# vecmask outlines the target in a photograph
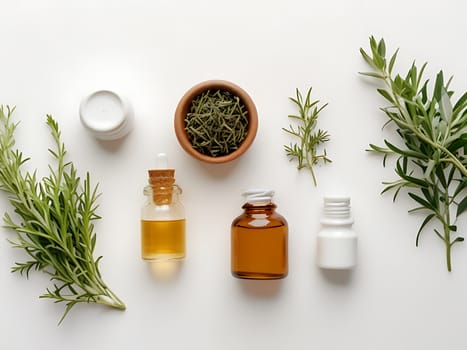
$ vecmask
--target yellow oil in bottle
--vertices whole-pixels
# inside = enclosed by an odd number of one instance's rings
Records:
[[[141,220],[141,235],[142,257],[145,260],[182,260],[185,256],[185,219],[179,220],[162,221],[150,220]]]

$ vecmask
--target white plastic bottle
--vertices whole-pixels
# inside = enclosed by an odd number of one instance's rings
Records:
[[[350,197],[325,197],[324,202],[323,215],[321,219],[321,229],[318,234],[317,243],[317,263],[319,267],[327,269],[349,269],[354,267],[357,262],[357,235],[352,229],[352,225],[354,221],[351,215],[350,204]]]

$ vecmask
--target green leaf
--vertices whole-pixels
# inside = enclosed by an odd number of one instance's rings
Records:
[[[454,192],[453,196],[455,197],[459,194],[466,188],[467,188],[467,179],[465,176],[459,183]]]
[[[427,62],[425,62],[422,66],[419,72],[416,83],[416,86],[419,86],[422,80],[424,72],[426,68],[427,64]],[[425,83],[426,85],[426,82]]]
[[[409,192],[408,195],[413,199],[420,204],[425,208],[430,210],[434,210],[434,209],[433,205],[424,199],[417,195],[411,192]]]
[[[394,104],[394,100],[388,91],[383,89],[377,89],[378,92],[386,99],[393,104]]]
[[[417,233],[416,240],[416,244],[417,248],[419,244],[419,239],[422,231],[425,226],[435,217],[435,214],[429,214],[424,220]]]
[[[433,159],[429,159],[424,175],[425,178],[428,179],[430,178],[431,173],[433,170],[436,164],[436,163]]]
[[[444,188],[447,188],[448,186],[446,178],[443,170],[441,166],[437,166],[435,170],[436,176],[439,180],[441,184]]]
[[[429,186],[428,182],[424,181],[424,180],[413,177],[414,176],[407,175],[403,173],[398,173],[403,179],[413,184],[415,188],[416,187],[425,188]]]
[[[464,197],[459,204],[458,203],[456,217],[459,217],[467,208],[467,197]]]
[[[392,56],[390,60],[390,61],[389,65],[388,70],[391,75],[393,68],[393,67],[396,61],[397,55],[399,51],[399,49],[397,49]]]
[[[456,237],[450,244],[450,246],[452,246],[457,243],[462,242],[464,242],[464,237]]]
[[[465,149],[467,146],[467,133],[464,133],[451,142],[451,143],[448,148],[450,152],[455,152],[460,149]]]
[[[442,93],[444,89],[444,82],[443,73],[441,70],[437,75],[435,83],[434,91],[433,96],[434,94],[434,99],[439,102],[441,101]]]
[[[448,174],[448,178],[447,179],[446,184],[443,184],[442,182],[443,187],[445,188],[449,187],[447,185],[447,183],[452,183],[454,177],[455,171],[456,173],[456,168],[455,166],[451,166],[451,168]],[[455,198],[455,195],[454,196]]]
[[[410,182],[402,180],[400,180],[391,183],[383,182],[383,184],[387,184],[388,186],[384,188],[381,194],[383,194],[391,190],[395,189],[395,191],[393,197],[393,203],[396,200],[399,193],[402,188],[407,187],[415,187]]]
[[[389,154],[394,153],[394,152],[387,148],[380,147],[376,145],[372,144],[369,144],[369,145],[371,149],[366,151],[372,151],[380,153],[385,153]]]
[[[428,80],[426,80],[424,84],[420,90],[419,92],[421,95],[421,99],[423,104],[425,104],[427,102],[428,98]]]
[[[359,74],[366,76],[367,76],[379,79],[385,80],[386,78],[386,77],[380,74],[371,72],[359,72]]]
[[[302,117],[301,116],[293,115],[288,115],[288,117],[293,119],[302,120]]]
[[[386,53],[386,48],[385,44],[384,39],[381,39],[378,45],[378,52],[381,57],[385,57]]]
[[[452,107],[450,99],[445,89],[443,87],[442,89],[441,98],[439,103],[440,109],[440,113],[444,120],[449,121],[451,120],[453,113],[453,107]]]
[[[394,152],[407,157],[411,157],[419,159],[427,159],[427,156],[422,153],[417,152],[409,150],[403,150],[395,146],[386,140],[385,139],[385,143],[388,147],[388,148]]]
[[[386,64],[384,56],[383,58],[376,49],[373,53],[374,53],[373,58],[373,60],[375,64],[377,70],[382,71],[384,70]]]
[[[417,72],[417,68],[415,64],[415,62],[414,61],[409,71],[408,75],[406,79],[407,82],[415,92],[417,88],[417,79],[418,75]]]
[[[423,187],[425,188],[421,188],[421,192],[422,192],[426,200],[431,203],[436,203],[432,205],[436,208],[438,208],[438,205],[437,207],[436,202],[434,196],[431,194],[429,189],[427,188],[429,187]]]
[[[376,67],[371,57],[361,48],[360,47],[360,52],[362,56],[368,64],[375,68],[376,68]]]
[[[467,102],[467,92],[465,92],[462,97],[458,100],[453,109],[456,110],[457,110],[463,107]]]

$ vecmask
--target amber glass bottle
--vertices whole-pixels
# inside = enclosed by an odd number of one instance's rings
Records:
[[[246,279],[278,279],[286,277],[288,272],[288,229],[287,220],[275,211],[276,205],[271,201],[274,191],[264,190],[250,190],[243,193],[246,198],[246,202],[242,207],[245,211],[233,221],[231,227],[231,270],[234,277]]]
[[[141,255],[144,260],[158,261],[171,260],[183,260],[185,256],[185,217],[184,208],[179,199],[181,189],[178,185],[174,184],[174,169],[167,169],[163,164],[160,169],[149,170],[149,185],[144,190],[147,200],[142,209],[141,214]],[[159,155],[158,158],[159,163],[165,164],[165,159],[159,160],[165,156]]]

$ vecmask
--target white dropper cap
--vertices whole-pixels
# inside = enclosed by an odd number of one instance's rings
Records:
[[[158,153],[156,159],[156,169],[168,169],[168,158],[166,154],[164,153]]]
[[[246,202],[250,203],[251,204],[256,204],[267,203],[271,202],[274,192],[273,190],[263,189],[251,189],[244,191],[241,195],[245,197]]]

